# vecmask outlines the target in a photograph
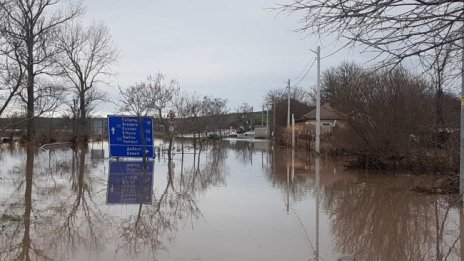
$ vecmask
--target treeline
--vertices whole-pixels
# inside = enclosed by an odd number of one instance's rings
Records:
[[[84,13],[84,8],[81,1],[47,0],[39,1],[5,0],[0,2],[0,115],[25,112],[26,136],[27,141],[34,141],[37,129],[36,118],[45,116],[52,117],[58,111],[67,115],[77,121],[79,140],[85,140],[87,135],[87,118],[95,108],[97,101],[105,100],[105,94],[99,88],[109,81],[112,67],[117,60],[119,53],[107,27],[101,23],[93,23],[85,26],[79,19]]]
[[[459,165],[459,124],[460,106],[458,98],[454,95],[421,76],[415,75],[403,68],[386,69],[378,71],[366,70],[355,64],[346,63],[326,71],[323,75],[323,86],[322,91],[323,101],[327,102],[347,116],[347,123],[345,127],[336,129],[333,145],[335,150],[355,155],[357,159],[355,165],[367,168],[386,169],[417,169],[443,173],[457,170]]]
[[[25,139],[32,142],[37,141],[37,136],[42,136],[39,118],[46,118],[64,116],[73,120],[73,128],[74,140],[84,142],[88,139],[90,126],[88,121],[99,103],[105,102],[114,103],[120,112],[136,115],[150,115],[160,120],[161,125],[170,127],[165,131],[171,134],[175,132],[199,132],[207,129],[211,130],[224,129],[229,121],[223,121],[224,115],[228,112],[226,99],[200,95],[183,91],[176,80],[169,80],[161,73],[149,77],[145,80],[119,89],[119,96],[115,99],[108,98],[102,87],[107,87],[113,75],[113,66],[117,61],[120,53],[106,25],[96,22],[85,26],[80,19],[85,12],[81,0],[50,0],[38,1],[6,0],[0,2],[0,117],[23,118],[22,122],[16,122],[11,125],[1,126],[0,130],[5,129],[13,129],[25,124]],[[175,118],[185,119],[174,126]]]

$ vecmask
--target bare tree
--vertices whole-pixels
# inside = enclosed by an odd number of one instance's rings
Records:
[[[146,151],[146,145],[145,132],[143,126],[143,118],[147,116],[154,111],[152,104],[153,102],[148,94],[150,89],[150,87],[146,82],[136,83],[137,84],[132,85],[125,89],[119,88],[119,96],[115,103],[119,108],[120,111],[128,113],[137,116],[138,120],[139,130],[143,144],[144,157],[142,158],[145,164],[147,159],[145,155]]]
[[[174,97],[177,96],[180,90],[179,83],[175,80],[171,80],[167,81],[165,76],[161,73],[159,73],[155,76],[149,76],[147,82],[148,92],[147,94],[152,102],[150,105],[155,112],[156,117],[158,117],[164,125],[166,132],[169,132],[168,124],[167,119],[168,112],[175,109],[175,106],[173,102]]]
[[[448,44],[447,46],[441,46],[436,48],[434,53],[426,56],[424,55],[420,57],[420,61],[425,68],[431,68],[432,70],[425,71],[429,77],[432,83],[434,89],[435,95],[435,119],[437,127],[437,130],[444,127],[445,124],[443,112],[443,99],[445,88],[450,86],[451,84],[452,77],[449,77],[448,73],[451,68],[449,62],[451,59],[450,55],[451,53],[451,49]]]
[[[119,52],[116,48],[108,29],[104,24],[94,24],[84,29],[80,24],[73,24],[64,27],[58,38],[58,45],[62,51],[62,57],[58,57],[57,62],[63,75],[72,84],[74,96],[78,103],[79,130],[78,131],[81,141],[85,141],[87,137],[87,118],[96,101],[103,99],[103,95],[96,88],[98,84],[105,83],[105,77],[110,75],[111,66],[116,62]]]
[[[344,62],[338,66],[327,70],[323,73],[322,77],[321,100],[323,102],[336,99],[337,96],[342,94],[345,90],[344,87],[348,88],[354,84],[361,84],[362,79],[365,78],[366,72],[362,67],[356,64]]]
[[[146,116],[149,114],[154,112],[154,108],[152,107],[152,103],[151,99],[147,96],[148,87],[145,82],[141,82],[130,86],[127,89],[119,88],[119,96],[114,104],[118,107],[120,111],[129,113],[135,115],[139,117]]]
[[[436,151],[436,146],[432,147],[436,135],[435,106],[435,90],[430,82],[399,67],[395,69],[375,72],[363,69],[355,65],[349,64],[344,64],[324,74],[323,83],[323,92],[330,100],[333,106],[345,114],[348,118],[346,128],[335,129],[335,138],[334,145],[358,156],[359,166],[374,168],[411,168],[434,172],[454,171],[456,167],[454,158],[456,154],[453,147],[445,148],[439,151],[441,155],[433,156],[432,152]],[[458,99],[445,94],[447,106],[443,108],[448,114],[459,114]],[[446,119],[445,126],[455,127],[459,121],[457,117]],[[451,164],[443,164],[443,159],[447,159]],[[451,139],[445,137],[445,141]]]
[[[290,89],[290,98],[296,100],[300,102],[308,105],[312,103],[312,97],[310,92],[303,88],[298,86],[296,86]],[[264,103],[267,104],[273,104],[273,103],[282,101],[287,99],[288,95],[288,89],[286,88],[280,88],[282,89],[277,89],[271,90],[267,92],[264,98]]]
[[[175,107],[173,100],[178,93],[180,88],[176,80],[172,80],[167,83],[163,74],[159,73],[156,77],[149,76],[146,82],[138,83],[126,89],[120,89],[120,95],[117,103],[120,110],[134,114],[139,117],[154,114],[163,123],[165,131],[169,138],[170,149],[169,152],[169,157],[174,136],[173,125],[173,114]],[[141,140],[144,140],[143,135]]]
[[[54,81],[51,77],[45,78],[41,77],[35,81],[34,98],[33,100],[34,104],[34,114],[32,118],[27,116],[20,120],[13,123],[9,126],[4,127],[3,130],[23,123],[44,115],[52,116],[63,104],[65,100],[65,89],[61,83]],[[16,91],[12,90],[10,94],[13,101],[19,101],[23,106],[15,106],[15,113],[17,113],[18,108],[27,108],[27,104],[28,98],[27,89],[24,87],[22,81],[14,83],[18,85],[13,88],[18,88]],[[33,130],[35,134],[38,128]],[[8,104],[4,104],[5,108]],[[15,81],[21,81],[20,79]],[[23,116],[21,114],[21,119]]]
[[[237,115],[237,120],[243,127],[243,131],[245,131],[245,132],[251,129],[252,128],[251,124],[252,124],[253,111],[253,107],[247,103],[245,103],[247,102],[243,103],[238,107],[236,111]]]
[[[14,55],[17,59],[10,59],[7,57],[0,57],[1,61],[0,66],[0,116],[4,113],[7,107],[24,85],[25,76],[25,72],[24,68],[21,63],[18,62],[19,55],[16,52]],[[13,48],[13,52],[17,51],[17,49]]]
[[[286,3],[280,4],[278,8],[281,12],[293,14],[302,14],[300,31],[312,33],[321,36],[335,35],[338,39],[347,39],[347,45],[359,43],[377,52],[382,59],[381,66],[397,65],[409,58],[433,53],[436,48],[443,46],[449,46],[452,58],[449,62],[459,61],[459,53],[461,48],[459,42],[462,38],[462,26],[464,11],[461,1],[444,0],[440,1],[425,1],[419,0],[407,1],[385,0],[373,1],[353,0],[346,1],[332,0],[291,0]]]
[[[225,117],[228,112],[227,105],[227,99],[217,98],[219,97],[213,98],[215,97],[203,96],[203,104],[202,106],[204,111],[204,115],[208,120],[208,128],[215,131],[219,133],[220,138],[222,138],[222,132],[221,130],[225,128]]]
[[[174,97],[178,95],[180,90],[179,83],[175,80],[171,80],[167,81],[165,76],[161,73],[159,73],[155,76],[148,76],[148,95],[151,102],[150,106],[152,107],[155,112],[155,117],[157,117],[162,123],[169,140],[169,145],[168,156],[171,160],[171,153],[175,131],[174,127],[175,107],[174,101]]]
[[[49,73],[58,51],[53,42],[56,38],[56,34],[59,27],[78,16],[83,12],[79,2],[73,2],[76,4],[66,8],[62,8],[63,0],[43,0],[37,1],[15,0],[4,0],[0,2],[0,17],[4,18],[0,21],[0,33],[2,36],[0,47],[0,54],[12,59],[14,59],[24,67],[26,72],[26,96],[25,98],[27,106],[27,138],[30,142],[33,138],[35,130],[34,122],[35,112],[35,92],[36,88],[35,77],[41,74]]]
[[[188,117],[187,121],[189,126],[189,130],[193,133],[194,137],[194,148],[196,153],[197,143],[197,141],[199,141],[200,149],[200,151],[202,146],[200,136],[202,122],[201,121],[204,111],[202,107],[202,101],[200,97],[195,93],[194,93],[186,97],[186,110],[186,114]],[[198,139],[197,137],[198,134]]]

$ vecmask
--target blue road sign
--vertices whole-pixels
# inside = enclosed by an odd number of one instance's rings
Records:
[[[144,169],[144,162],[134,161],[118,161],[116,162],[110,161],[109,166],[109,171],[107,191],[107,204],[152,204],[153,176],[154,165],[153,161],[147,161]]]
[[[133,116],[108,116],[109,153],[110,157],[144,157],[144,146],[143,142],[145,139],[145,156],[152,158],[154,157],[154,146],[153,123],[153,119],[150,117],[144,117],[140,118]]]

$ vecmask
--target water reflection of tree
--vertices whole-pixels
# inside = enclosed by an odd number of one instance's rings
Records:
[[[459,220],[457,210],[452,208],[450,204],[436,196],[426,196],[408,192],[391,191],[375,188],[360,187],[352,184],[347,185],[342,182],[338,182],[325,189],[324,203],[331,216],[331,229],[336,239],[336,247],[338,251],[351,255],[360,260],[459,260],[458,251],[459,247],[458,243],[459,239],[458,224],[454,221]],[[366,184],[381,182],[381,186],[387,186],[385,178],[370,177],[366,180],[359,180]]]
[[[237,142],[233,148],[235,152],[236,158],[239,162],[245,165],[252,164],[253,164],[253,160],[254,144],[253,142]]]
[[[225,183],[225,176],[227,172],[224,168],[224,160],[227,154],[226,150],[219,148],[210,149],[206,148],[201,151],[208,154],[203,165],[199,164],[200,155],[188,155],[193,157],[192,163],[192,167],[184,169],[184,162],[182,161],[180,167],[177,171],[180,174],[176,176],[176,170],[173,161],[168,161],[167,181],[166,186],[160,196],[154,199],[155,204],[148,206],[139,203],[137,214],[129,216],[121,222],[121,241],[116,252],[123,250],[130,255],[134,257],[147,250],[154,259],[158,250],[165,249],[165,243],[174,239],[176,233],[180,227],[188,224],[193,225],[194,221],[202,216],[201,212],[197,204],[197,197],[200,192],[204,191],[210,187]]]
[[[224,162],[227,155],[227,151],[224,147],[220,146],[215,146],[210,148],[205,153],[205,158],[206,160],[203,166],[198,163],[195,167],[195,163],[192,169],[185,174],[183,170],[182,171],[181,181],[181,185],[188,190],[190,194],[194,195],[202,192],[206,190],[212,186],[220,186],[225,184],[227,174],[227,170],[225,167]]]
[[[25,171],[24,204],[24,211],[22,215],[16,217],[14,211],[9,212],[9,214],[3,214],[1,222],[2,224],[0,236],[0,260],[34,260],[38,259],[47,260],[51,260],[43,250],[42,246],[40,246],[40,240],[34,241],[31,235],[36,232],[36,224],[32,220],[32,215],[33,211],[32,206],[32,197],[34,166],[34,150],[31,146],[27,146],[27,151]],[[19,214],[21,203],[17,202],[10,205],[10,207],[16,207]],[[7,215],[11,218],[5,220],[6,215]]]
[[[86,163],[87,147],[83,146],[73,151],[70,180],[73,193],[69,198],[64,201],[61,205],[54,208],[54,215],[57,220],[53,229],[50,230],[50,248],[59,250],[73,252],[80,247],[83,246],[87,249],[97,250],[102,248],[102,242],[105,237],[104,227],[102,225],[107,223],[107,218],[100,210],[93,198],[92,179],[91,181],[89,167]]]
[[[158,200],[155,199],[155,204],[150,206],[146,206],[141,203],[139,204],[137,214],[130,216],[121,222],[121,237],[122,241],[118,247],[118,251],[122,249],[132,256],[136,256],[145,249],[150,251],[153,257],[158,249],[163,248],[163,240],[171,240],[177,230],[178,224],[182,218],[188,219],[198,216],[199,210],[195,201],[187,195],[183,195],[181,191],[176,191],[174,185],[174,171],[172,161],[168,162],[167,184],[162,194]]]
[[[314,187],[314,176],[310,170],[311,165],[309,154],[305,151],[295,151],[294,153],[290,150],[283,148],[277,148],[272,152],[270,164],[268,167],[268,173],[267,178],[271,181],[273,185],[279,187],[284,194],[288,194],[293,201],[300,201],[304,199]]]

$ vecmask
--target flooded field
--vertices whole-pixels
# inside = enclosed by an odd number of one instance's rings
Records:
[[[464,242],[460,242],[460,209],[452,197],[440,195],[426,195],[410,191],[417,185],[432,183],[436,177],[388,173],[371,173],[363,171],[345,171],[341,162],[335,162],[325,158],[317,160],[305,153],[276,148],[264,141],[225,141],[219,146],[206,146],[199,152],[188,146],[183,157],[178,147],[171,163],[165,155],[160,155],[152,162],[108,160],[107,143],[91,143],[87,149],[45,151],[37,148],[2,146],[0,152],[0,260],[270,260],[336,260],[343,257],[359,260],[461,260]]]

